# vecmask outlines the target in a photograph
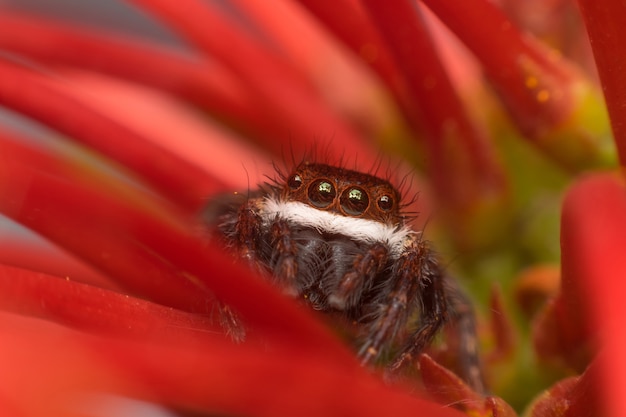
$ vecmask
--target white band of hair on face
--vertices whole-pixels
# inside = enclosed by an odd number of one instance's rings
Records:
[[[402,252],[408,236],[417,233],[407,227],[399,227],[385,224],[374,220],[350,217],[317,209],[301,202],[279,201],[273,198],[265,198],[261,215],[264,221],[269,223],[277,217],[285,220],[293,224],[316,229],[319,233],[340,234],[354,240],[368,244],[381,243],[388,245],[392,255],[397,256]]]

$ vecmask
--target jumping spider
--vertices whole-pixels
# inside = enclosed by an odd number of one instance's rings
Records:
[[[363,364],[373,364],[385,351],[394,355],[388,368],[395,371],[407,364],[428,346],[445,322],[453,324],[458,334],[460,372],[465,380],[477,390],[482,391],[483,386],[478,363],[473,312],[465,298],[450,279],[445,276],[436,256],[420,232],[409,228],[400,194],[390,182],[372,175],[324,164],[302,162],[287,176],[280,173],[276,180],[246,194],[233,194],[214,201],[205,212],[205,221],[214,228],[225,244],[253,266],[260,269],[285,292],[304,301],[313,308],[342,318],[356,326],[361,343],[358,355]]]

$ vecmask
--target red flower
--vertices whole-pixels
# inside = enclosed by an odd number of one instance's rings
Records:
[[[0,104],[14,113],[0,124],[0,235],[0,412],[4,415],[96,415],[107,407],[117,414],[138,407],[176,413],[265,416],[284,415],[461,415],[515,415],[512,406],[535,416],[623,415],[626,409],[620,394],[626,367],[620,355],[626,345],[618,318],[623,317],[624,265],[619,252],[624,246],[626,197],[622,173],[573,176],[583,170],[612,167],[616,156],[600,94],[586,73],[581,55],[559,56],[539,39],[540,34],[555,40],[565,21],[566,5],[532,35],[517,28],[529,26],[518,0],[500,1],[508,16],[488,0],[399,2],[337,0],[332,2],[274,0],[271,9],[243,0],[222,4],[197,1],[137,0],[130,2],[179,38],[177,47],[79,23],[0,8]],[[392,386],[359,366],[351,352],[316,315],[292,303],[203,237],[196,214],[213,194],[252,187],[272,171],[270,161],[317,150],[334,162],[343,156],[367,171],[380,156],[420,170],[420,212],[431,204],[439,214],[432,238],[459,256],[452,268],[478,300],[487,299],[496,278],[503,291],[491,294],[493,318],[479,307],[486,374],[497,398],[474,393],[448,369],[454,362],[439,345],[421,358],[422,382],[410,378]],[[617,0],[600,7],[590,1],[579,0],[589,30],[621,161],[625,160],[621,72],[626,58],[619,53],[626,29]],[[510,294],[520,269],[557,261],[557,218],[561,191],[569,184],[561,224],[561,288],[556,296],[528,278],[517,283],[517,293],[535,304],[518,305]],[[211,316],[217,299],[239,311],[250,330],[245,342],[234,345]],[[580,38],[566,37],[554,46],[565,52],[580,44]]]

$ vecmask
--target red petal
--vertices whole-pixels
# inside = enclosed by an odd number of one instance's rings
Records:
[[[178,340],[182,337],[198,339],[210,336],[214,339],[223,333],[209,316],[190,314],[115,292],[40,273],[7,266],[0,264],[0,309],[47,319],[92,332],[171,341]]]
[[[395,2],[391,8],[387,3],[372,0],[362,2],[383,36],[403,75],[412,98],[412,116],[424,129],[430,172],[434,186],[440,198],[454,215],[448,217],[462,226],[467,226],[467,220],[477,215],[477,211],[498,206],[506,199],[507,189],[502,169],[487,135],[487,131],[472,120],[458,96],[435,48],[431,34],[426,24],[427,17],[420,5],[407,0]],[[456,237],[462,239],[466,231],[461,229]]]
[[[626,55],[622,53],[615,53],[623,48],[626,37],[626,15],[624,11],[624,3],[620,0],[607,0],[600,2],[593,0],[578,0],[582,16],[585,22],[591,43],[606,102],[611,119],[611,123],[620,158],[623,165],[626,161],[626,118],[624,114],[624,104],[626,100],[626,84],[623,77],[623,69],[626,65]]]
[[[373,164],[376,159],[353,128],[347,124],[328,109],[327,104],[322,101],[317,93],[301,74],[295,71],[273,50],[269,48],[257,38],[240,29],[237,23],[228,18],[219,7],[212,3],[195,0],[187,0],[184,9],[167,0],[133,0],[132,2],[158,17],[206,54],[217,59],[236,76],[265,112],[281,129],[277,130],[275,139],[264,144],[278,154],[290,148],[299,156],[315,148],[319,142],[318,135],[332,135],[332,156],[338,157],[343,151],[347,155],[358,155],[359,162],[367,165]]]
[[[63,85],[49,80],[44,80],[41,76],[30,71],[5,62],[0,62],[0,102],[9,108],[35,119],[72,137],[114,159],[144,178],[150,183],[185,208],[195,210],[201,205],[205,197],[225,187],[220,185],[204,171],[160,147],[141,134],[111,120],[101,113],[67,93]]]
[[[578,417],[607,415],[606,405],[600,402],[601,395],[600,391],[602,382],[599,377],[599,361],[594,361],[588,369],[579,377],[572,377],[559,381],[543,393],[529,406],[528,413],[529,417]]]
[[[355,364],[351,367],[337,367],[320,354],[310,356],[299,352],[264,352],[259,348],[216,341],[210,345],[198,346],[184,342],[163,344],[140,343],[101,337],[92,337],[48,323],[0,313],[0,333],[6,338],[0,346],[0,367],[4,371],[0,383],[0,407],[18,412],[20,416],[82,416],[93,411],[92,407],[102,410],[117,399],[136,399],[151,402],[156,405],[186,412],[265,417],[280,415],[306,416],[353,415],[378,417],[382,415],[411,416],[422,413],[435,417],[461,417],[460,413],[388,388]]]
[[[126,237],[125,224],[145,221],[148,216],[158,222],[167,222],[183,216],[173,210],[165,208],[166,204],[143,191],[121,184],[113,184],[111,178],[104,176],[95,169],[87,169],[83,162],[58,152],[53,155],[49,155],[28,146],[24,142],[2,141],[3,157],[9,158],[0,168],[0,212],[47,238],[99,269],[123,287],[164,304],[190,310],[206,311],[207,294],[200,291],[183,276],[177,268],[157,260]]]
[[[430,395],[438,401],[443,404],[454,407],[465,412],[470,416],[513,417],[517,416],[513,409],[505,402],[500,398],[491,396],[487,397],[480,395],[472,390],[456,375],[433,360],[428,355],[422,354],[419,359],[419,363],[423,381]]]
[[[110,74],[152,86],[170,92],[229,120],[247,124],[256,132],[263,131],[267,132],[268,127],[250,101],[248,95],[234,77],[214,62],[190,58],[172,50],[125,36],[121,40],[118,34],[107,34],[92,28],[88,30],[76,26],[66,21],[58,22],[33,16],[10,13],[4,10],[0,16],[0,47],[54,65],[74,66]]]
[[[514,353],[515,349],[518,345],[518,336],[511,317],[505,306],[503,298],[502,290],[499,286],[495,285],[491,289],[489,309],[490,313],[490,324],[494,339],[494,347],[487,360],[490,362],[499,362],[511,357]]]
[[[188,311],[210,314],[213,294],[243,315],[246,322],[266,336],[279,340],[288,346],[296,345],[303,350],[320,350],[342,362],[353,362],[353,357],[324,326],[312,319],[309,312],[295,306],[293,302],[280,295],[266,282],[254,276],[244,267],[237,265],[218,247],[195,235],[194,226],[187,218],[168,208],[163,202],[137,190],[125,189],[119,183],[114,187],[93,179],[68,176],[58,169],[44,174],[28,163],[37,160],[45,161],[41,166],[52,166],[53,158],[24,149],[0,167],[0,211],[47,237],[86,259],[122,284],[155,301]]]
[[[561,57],[559,53],[551,50],[527,33],[516,27],[490,0],[472,0],[460,2],[447,0],[424,0],[425,4],[448,26],[477,57],[499,93],[504,104],[522,132],[552,158],[569,168],[578,170],[590,167],[605,166],[614,161],[610,149],[613,145],[607,135],[608,125],[602,111],[602,101],[598,91],[572,63]],[[581,120],[589,119],[586,125]]]
[[[623,320],[626,315],[626,280],[626,260],[623,255],[626,244],[626,188],[623,175],[606,173],[586,177],[578,181],[569,191],[564,202],[561,233],[563,279],[562,294],[574,319],[579,318],[585,320],[579,323],[582,332],[600,334],[603,342],[600,371],[603,384],[601,390],[611,416],[626,416],[626,403],[623,397],[623,389],[626,385],[626,337]],[[585,315],[580,313],[581,308],[589,312]]]

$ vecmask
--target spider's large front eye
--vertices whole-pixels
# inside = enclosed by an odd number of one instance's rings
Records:
[[[369,204],[369,198],[367,194],[363,189],[356,187],[352,187],[343,192],[340,198],[340,203],[342,208],[346,214],[351,215],[359,215],[365,212]]]
[[[378,198],[378,199],[377,203],[379,208],[384,211],[389,211],[393,208],[394,202],[393,198],[391,196],[387,195],[383,195]]]
[[[329,206],[335,198],[336,194],[335,188],[331,182],[327,180],[322,179],[318,179],[312,183],[309,187],[308,192],[308,196],[311,203],[317,207],[322,208]]]
[[[300,175],[296,174],[294,174],[289,178],[287,183],[289,187],[293,190],[297,190],[302,185],[303,181]]]

